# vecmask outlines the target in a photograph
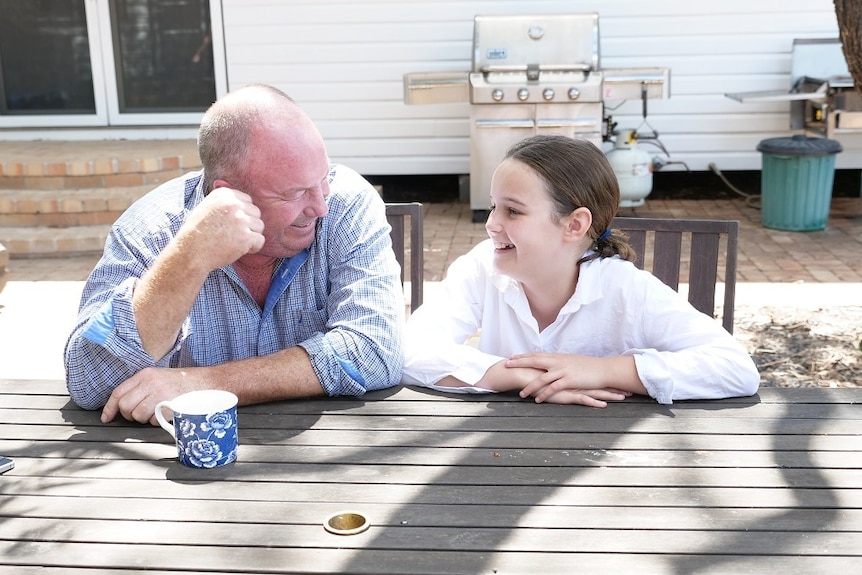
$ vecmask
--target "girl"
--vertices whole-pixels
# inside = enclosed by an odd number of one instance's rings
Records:
[[[538,402],[573,403],[599,407],[642,393],[668,405],[674,400],[720,398],[753,395],[761,380],[753,361],[741,345],[713,319],[695,310],[686,300],[647,271],[638,270],[631,261],[635,255],[624,234],[609,229],[619,204],[619,186],[605,155],[593,143],[561,136],[533,136],[512,147],[491,178],[491,210],[486,226],[489,238],[451,264],[438,299],[429,300],[410,317],[406,326],[406,363],[402,382],[455,392],[515,391]],[[478,347],[466,343],[479,330]]]

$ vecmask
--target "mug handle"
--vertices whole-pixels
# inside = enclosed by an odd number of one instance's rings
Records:
[[[176,439],[176,434],[174,425],[166,420],[162,412],[163,408],[169,409],[173,412],[174,411],[169,401],[160,401],[155,408],[155,415],[161,427],[167,431]]]

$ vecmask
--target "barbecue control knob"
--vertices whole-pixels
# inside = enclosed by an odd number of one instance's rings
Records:
[[[542,96],[544,100],[549,101],[553,100],[555,96],[555,91],[551,88],[545,88],[542,93]]]
[[[493,100],[498,102],[503,100],[504,94],[503,90],[498,88],[492,91],[491,96]]]
[[[529,99],[529,90],[526,88],[522,88],[517,91],[517,96],[520,101],[525,101]]]
[[[580,91],[576,88],[573,87],[568,90],[568,97],[570,100],[574,100],[578,99],[580,95]]]

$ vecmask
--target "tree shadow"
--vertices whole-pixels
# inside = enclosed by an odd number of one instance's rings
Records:
[[[459,424],[441,431],[440,440],[430,446],[446,448],[448,436],[461,435],[471,438],[469,449],[460,460],[444,467],[432,485],[420,486],[416,495],[400,504],[400,510],[393,515],[404,518],[400,524],[379,525],[375,530],[373,538],[362,545],[366,549],[390,549],[395,541],[414,540],[417,555],[430,551],[450,551],[457,554],[457,561],[437,559],[445,562],[448,573],[471,573],[489,572],[494,551],[512,551],[505,544],[521,527],[527,515],[537,506],[558,505],[571,495],[572,500],[561,505],[584,505],[584,498],[578,494],[577,476],[593,468],[596,460],[618,443],[625,431],[609,431],[601,417],[628,417],[625,427],[636,426],[641,419],[624,404],[613,405],[602,411],[578,406],[540,405],[508,395],[466,395],[457,397],[460,402],[486,404],[487,413],[463,417]],[[463,517],[424,517],[411,512],[411,508],[453,504],[468,510]],[[505,484],[481,483],[465,484],[465,471],[478,466],[484,468],[491,466],[501,468],[497,475]],[[355,553],[344,572],[372,572],[380,558],[363,553]],[[673,417],[672,410],[654,403],[648,414],[663,417]],[[529,457],[529,450],[541,449],[544,461],[517,462]],[[587,433],[572,433],[568,422],[578,417],[579,425]],[[416,388],[416,392],[432,397],[446,395],[435,391]],[[432,539],[422,542],[422,535],[433,533]],[[487,418],[496,418],[493,425],[486,424]],[[405,535],[405,531],[416,531],[416,536]],[[475,461],[484,453],[486,457],[482,462]],[[419,570],[432,567],[419,563]],[[544,571],[549,565],[544,565],[535,572]],[[481,478],[484,474],[480,471],[473,476]]]
[[[800,543],[805,542],[812,533],[823,531],[837,516],[840,505],[838,498],[826,475],[811,455],[818,450],[812,446],[812,438],[827,426],[835,407],[824,403],[824,410],[818,417],[804,420],[805,432],[803,445],[797,446],[791,451],[778,444],[780,438],[800,435],[800,422],[787,413],[790,409],[785,409],[785,416],[776,418],[771,432],[774,467],[785,479],[782,484],[791,487],[784,492],[796,503],[773,509],[774,513],[759,520],[745,524],[734,530],[716,534],[711,545],[699,549],[699,556],[710,555],[710,570],[717,572],[722,572],[721,563],[727,563],[726,571],[732,572],[741,569],[738,556],[744,554],[741,550],[752,549],[752,538],[759,532],[766,532],[770,548],[757,550],[757,554],[745,558],[747,569],[757,565],[766,570],[773,568],[774,555],[800,555]],[[683,574],[693,573],[703,568],[703,558],[682,556],[675,559],[673,572]],[[798,470],[805,470],[809,473],[804,486],[799,486],[799,476],[793,473]],[[816,516],[811,511],[816,508],[818,512]]]
[[[736,524],[725,530],[711,527],[728,507],[728,496],[708,477],[717,467],[684,460],[705,448],[699,433],[720,434],[719,428],[699,429],[711,418],[750,420],[761,412],[745,413],[762,403],[760,396],[718,401],[678,402],[668,407],[637,397],[599,410],[575,406],[540,405],[506,395],[449,397],[431,390],[411,390],[406,402],[398,403],[399,387],[358,398],[326,398],[280,402],[240,408],[240,442],[249,452],[236,463],[213,470],[185,469],[173,456],[173,439],[161,428],[121,421],[103,425],[97,412],[84,411],[68,401],[60,407],[55,428],[46,428],[43,440],[28,433],[6,442],[13,458],[38,459],[40,468],[24,481],[1,484],[0,520],[50,514],[48,504],[36,502],[35,496],[94,496],[87,491],[100,466],[118,463],[144,470],[153,481],[149,492],[134,495],[140,500],[188,496],[164,484],[206,486],[196,500],[230,499],[236,509],[250,492],[236,489],[240,481],[263,491],[246,502],[259,511],[215,521],[319,527],[321,550],[352,549],[340,569],[344,572],[373,572],[412,569],[459,573],[489,572],[501,565],[511,570],[514,552],[526,537],[542,542],[543,566],[524,564],[525,571],[570,572],[576,556],[598,558],[618,567],[631,559],[621,532],[639,523],[625,516],[660,507],[672,518],[693,509],[711,516],[698,527],[712,538],[706,543],[692,544],[691,556],[669,552],[662,559],[666,572],[695,573],[709,556],[710,565],[736,569],[739,549],[752,547],[751,534],[774,532],[776,524],[804,525],[805,530],[787,529],[762,549],[764,555],[792,555],[812,531],[827,528],[840,508],[837,495],[811,453],[813,438],[841,406],[821,406],[818,420],[793,418],[793,402],[775,409],[768,455],[794,503],[774,507],[755,503],[751,515],[741,502]],[[385,511],[385,517],[371,517],[373,527],[356,538],[325,534],[312,515],[341,503]],[[34,531],[8,549],[9,555],[33,556],[32,541],[44,541],[45,535]],[[680,474],[678,483],[637,475],[641,467],[665,467]],[[812,489],[796,488],[799,468],[808,471],[804,487],[817,483],[817,519],[807,517]],[[282,558],[303,545],[287,541],[259,552]],[[655,438],[663,434],[686,442],[682,445],[662,444]],[[657,460],[672,449],[681,462],[670,464]],[[779,439],[807,435],[791,450]],[[409,402],[439,402],[439,407],[410,409]],[[332,418],[328,415],[370,418],[368,423]],[[164,503],[152,503],[160,508],[149,518],[163,517]],[[179,530],[186,524],[179,518],[166,527]],[[665,536],[667,529],[658,525],[647,528]],[[351,477],[336,476],[340,469],[357,474]],[[292,515],[294,507],[302,507],[303,518]],[[743,481],[739,488],[758,487]]]
[[[458,561],[447,565],[448,573],[479,573],[497,569],[495,554],[515,551],[509,540],[523,538],[524,529],[535,529],[547,561],[542,572],[569,572],[576,554],[597,554],[614,566],[614,557],[625,563],[626,545],[619,539],[598,541],[595,550],[579,539],[594,540],[591,530],[615,530],[606,519],[595,520],[587,511],[591,506],[624,515],[635,508],[655,506],[695,511],[721,515],[729,497],[709,479],[712,467],[681,463],[680,478],[695,478],[691,484],[660,483],[631,486],[631,498],[621,503],[618,488],[602,490],[591,476],[603,467],[626,474],[626,463],[620,461],[620,454],[631,448],[627,439],[633,434],[675,433],[682,424],[693,438],[689,446],[654,446],[656,450],[699,452],[697,419],[678,417],[694,409],[711,417],[748,417],[744,411],[762,403],[759,395],[748,398],[714,401],[678,402],[671,406],[658,405],[648,398],[634,398],[598,411],[576,406],[540,405],[498,396],[462,396],[458,401],[486,403],[487,414],[464,417],[459,424],[441,430],[441,440],[431,445],[446,447],[446,436],[462,434],[473,439],[463,458],[445,467],[431,485],[419,486],[416,494],[400,502],[393,516],[404,519],[377,526],[361,546],[364,550],[396,548],[408,539],[416,553],[451,551]],[[753,532],[774,530],[776,521],[805,519],[807,527],[815,530],[829,525],[838,503],[822,474],[818,474],[825,488],[822,499],[834,511],[814,519],[807,517],[802,493],[792,492],[799,504],[764,517],[762,513],[743,514],[735,526],[688,555],[669,551],[664,564],[679,573],[692,573],[703,567],[704,556],[733,558]],[[465,484],[465,470],[490,464],[473,460],[483,451],[507,468],[502,483]],[[770,541],[764,555],[790,555],[807,534],[786,532],[780,540]],[[410,509],[455,504],[468,510],[460,517],[423,519]],[[349,572],[373,571],[379,556],[359,552],[353,555],[345,570]],[[771,449],[775,467],[785,474],[801,463],[775,444]],[[530,517],[538,509],[546,510],[565,509],[558,524],[537,525]],[[518,465],[516,459],[539,447],[546,461]],[[773,427],[776,436],[794,432],[780,416]],[[647,449],[641,456],[648,458],[635,465],[663,467]],[[482,425],[485,417],[504,418],[505,424]],[[816,464],[809,456],[800,466],[816,470]],[[712,519],[699,523],[712,535]],[[576,534],[574,539],[560,539],[565,531]],[[793,486],[796,479],[787,475],[784,485]],[[647,498],[655,497],[665,503],[655,504]],[[582,512],[587,519],[580,525],[578,517]],[[422,389],[429,397],[441,394]],[[415,537],[403,532],[413,529]],[[744,484],[730,487],[758,487]],[[520,444],[512,438],[523,436]],[[665,533],[659,525],[656,532]]]

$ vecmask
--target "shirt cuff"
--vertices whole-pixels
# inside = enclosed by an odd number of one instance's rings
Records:
[[[624,355],[630,355],[634,357],[637,373],[646,390],[658,403],[669,405],[673,403],[673,380],[669,369],[656,350],[645,349],[627,351]]]
[[[169,367],[170,359],[181,346],[188,333],[190,324],[188,318],[184,322],[179,335],[172,348],[157,362],[145,351],[141,342],[132,307],[132,295],[136,278],[129,278],[118,286],[111,298],[104,302],[100,308],[93,314],[83,332],[82,336],[92,342],[105,348],[111,355],[120,358],[134,371],[152,366]]]
[[[330,396],[344,395],[361,396],[366,392],[365,383],[355,365],[339,355],[324,334],[316,334],[315,336],[298,344],[308,353],[313,369],[325,393]]]

